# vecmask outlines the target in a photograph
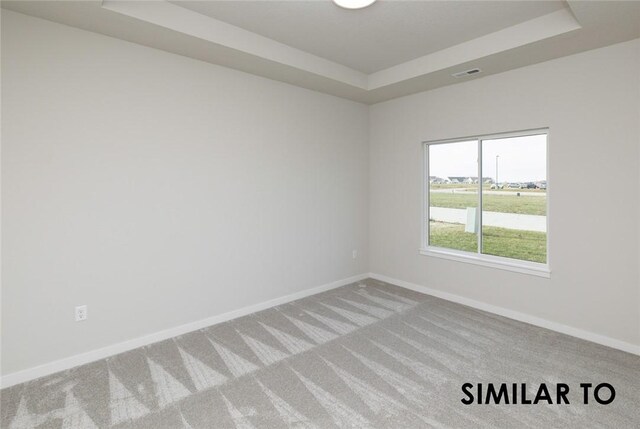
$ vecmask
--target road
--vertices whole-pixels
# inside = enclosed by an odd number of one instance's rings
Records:
[[[546,216],[491,212],[484,211],[482,215],[484,225],[498,227],[521,230],[542,232],[546,232],[547,221]],[[466,224],[467,218],[467,209],[457,209],[437,207],[430,207],[430,217],[432,220],[444,222]]]
[[[535,192],[523,190],[521,191],[516,190],[510,191],[488,190],[484,190],[483,193],[484,195],[489,194],[495,195],[514,196],[520,191],[520,196],[527,197],[546,197],[546,192]],[[477,196],[477,191],[464,189],[431,189],[430,192],[435,193],[443,193],[466,194],[476,194]]]

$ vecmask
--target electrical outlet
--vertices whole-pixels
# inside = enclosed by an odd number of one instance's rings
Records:
[[[353,259],[357,259],[358,254],[357,250],[353,250],[352,253],[352,257]]]
[[[83,321],[87,319],[87,308],[86,304],[81,306],[76,306],[75,309],[75,320],[76,322]]]

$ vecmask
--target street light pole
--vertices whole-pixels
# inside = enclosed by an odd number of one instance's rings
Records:
[[[497,189],[499,185],[498,184],[498,163],[499,155],[496,155],[496,166],[495,173],[496,187]]]

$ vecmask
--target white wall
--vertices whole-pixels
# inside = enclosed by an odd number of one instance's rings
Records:
[[[4,10],[2,14],[2,231],[2,344],[2,374],[13,372],[366,272],[368,267],[368,107],[359,104]],[[81,303],[89,306],[89,321],[74,323],[73,308]],[[358,260],[352,260],[352,249],[359,250]]]
[[[370,267],[372,272],[523,313],[640,346],[639,221],[640,124],[640,39],[629,42],[375,105],[370,108]],[[535,128],[549,127],[550,185],[550,249],[551,279],[546,279],[419,255],[421,214],[421,141]]]
[[[3,10],[2,19],[2,370],[3,375],[337,280],[370,271],[640,345],[639,227],[640,209],[640,44],[638,40],[368,107],[347,101]],[[551,280],[420,256],[421,141],[550,126],[551,242]],[[89,304],[89,321],[73,323],[73,306]],[[359,259],[351,260],[351,250],[359,250]]]

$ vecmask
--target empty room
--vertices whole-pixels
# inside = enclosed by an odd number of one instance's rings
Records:
[[[1,0],[1,152],[0,427],[8,429],[489,428],[640,428],[640,1],[326,0],[233,1],[95,0],[57,1]]]

